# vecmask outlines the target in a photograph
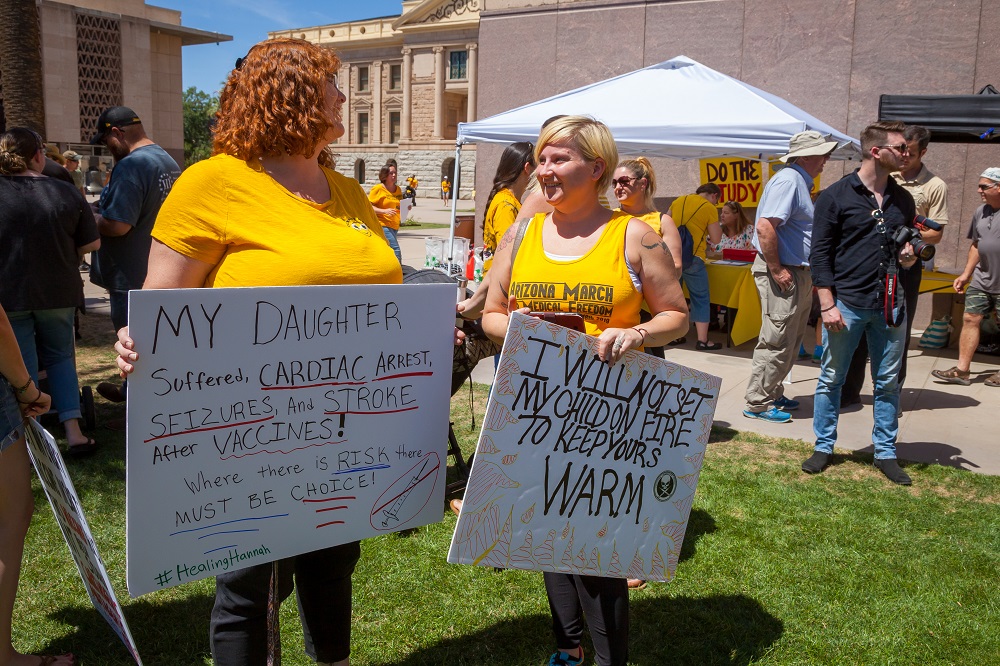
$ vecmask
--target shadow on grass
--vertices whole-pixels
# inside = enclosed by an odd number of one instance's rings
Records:
[[[769,613],[754,599],[741,595],[721,595],[700,598],[688,597],[657,597],[634,599],[630,602],[630,664],[645,666],[718,664],[743,665],[758,661],[783,634],[783,622]],[[442,664],[512,666],[544,663],[553,648],[553,640],[550,630],[551,620],[548,615],[536,614],[531,616],[504,620],[478,631],[454,638],[449,638],[419,649],[403,659],[378,660],[371,662],[382,666],[438,666]],[[594,655],[588,637],[583,645],[587,655]],[[532,640],[541,642],[532,646],[525,643]]]
[[[970,471],[980,467],[964,456],[962,450],[948,444],[937,442],[907,442],[896,444],[897,454],[904,467],[914,467],[918,469],[925,469],[933,464]],[[859,449],[849,456],[844,456],[845,460],[852,460],[866,464],[872,464],[874,456],[874,445],[869,445],[863,449]],[[910,456],[920,459],[916,462]]]
[[[208,622],[213,603],[212,595],[205,594],[168,601],[149,601],[140,599],[131,603],[125,613],[134,641],[145,664],[187,666],[204,663],[209,657]],[[48,654],[74,653],[79,663],[112,666],[134,664],[127,650],[95,608],[87,604],[61,608],[51,614],[50,618],[74,627],[75,631],[49,644],[44,651]]]

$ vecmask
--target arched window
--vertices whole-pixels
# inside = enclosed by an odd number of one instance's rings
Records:
[[[366,176],[365,171],[366,167],[364,159],[356,159],[354,167],[354,177],[358,182],[360,184],[364,184],[366,180]]]

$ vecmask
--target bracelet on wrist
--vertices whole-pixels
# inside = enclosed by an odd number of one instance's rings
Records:
[[[31,400],[23,401],[18,398],[15,400],[20,404],[31,404],[35,402],[40,398],[42,394],[41,390],[36,387],[37,395]]]
[[[835,304],[830,306],[827,308],[819,310],[821,311],[819,312],[824,313],[833,309],[838,306]]]
[[[26,392],[28,388],[33,384],[33,380],[30,376],[28,380],[24,385],[20,387],[13,387],[17,395],[21,395]]]
[[[640,327],[634,327],[630,330],[633,330],[639,332],[641,337],[640,342],[644,344],[645,339],[648,333],[644,328]]]

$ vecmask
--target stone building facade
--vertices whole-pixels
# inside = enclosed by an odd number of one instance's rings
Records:
[[[997,57],[1000,52],[1000,19],[995,0],[899,0],[889,4],[881,0],[483,0],[480,21],[479,115],[484,118],[546,97],[683,55],[783,98],[855,138],[866,125],[877,120],[880,94],[974,94],[989,83],[1000,88]],[[974,186],[984,167],[1000,165],[1000,141],[980,144],[931,144],[924,162],[949,185],[950,226],[937,250],[939,269],[963,269],[968,249],[965,230],[980,200]],[[698,162],[657,161],[658,194],[673,196],[693,191],[698,184]],[[482,143],[478,150],[481,164],[496,164],[502,147]],[[844,174],[845,163],[831,162],[824,172],[821,185],[826,187]],[[477,177],[479,191],[488,191],[491,174],[485,167]],[[622,103],[642,103],[641,97]]]
[[[100,113],[111,105],[126,105],[137,112],[150,136],[183,165],[183,131],[181,51],[183,46],[232,40],[230,36],[181,26],[181,12],[145,4],[144,0],[40,0],[38,4],[43,75],[46,140],[57,144],[62,150],[71,149],[94,158],[86,160],[84,166],[111,163],[105,148],[89,146]]]
[[[440,183],[444,175],[453,178],[457,124],[477,118],[479,8],[482,0],[403,0],[401,15],[274,32],[269,37],[297,37],[334,49],[340,58],[339,85],[348,99],[344,106],[345,135],[334,144],[337,170],[358,180],[367,189],[378,182],[378,170],[390,157],[398,162],[401,187],[408,175],[418,176],[418,198],[440,196]],[[475,183],[476,148],[462,150],[458,197],[470,199]]]

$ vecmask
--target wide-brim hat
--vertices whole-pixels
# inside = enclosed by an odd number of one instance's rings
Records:
[[[783,162],[787,162],[789,158],[819,155],[825,155],[832,152],[838,145],[838,142],[829,140],[829,136],[814,130],[807,130],[793,135],[789,141],[789,152],[779,159]]]
[[[97,122],[97,132],[94,137],[90,140],[90,144],[95,145],[100,145],[112,128],[117,127],[119,128],[142,123],[137,114],[130,108],[122,106],[115,106],[107,109],[100,116]]]

